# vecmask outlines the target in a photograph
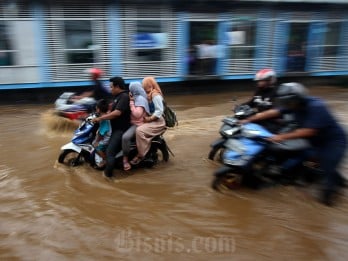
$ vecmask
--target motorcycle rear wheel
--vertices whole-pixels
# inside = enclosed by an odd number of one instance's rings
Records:
[[[169,152],[166,144],[162,144],[157,150],[157,161],[163,161],[167,162],[169,159]],[[160,154],[159,152],[160,150]]]
[[[58,158],[58,162],[65,165],[74,167],[82,164],[83,163],[83,159],[80,154],[73,150],[69,149],[62,151]]]

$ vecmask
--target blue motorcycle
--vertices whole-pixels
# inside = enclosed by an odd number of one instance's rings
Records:
[[[235,125],[220,131],[222,131],[224,136],[229,137],[224,144],[224,150],[221,157],[224,165],[217,170],[214,174],[214,179],[211,186],[216,190],[221,190],[222,188],[235,189],[244,184],[250,187],[257,188],[262,184],[272,184],[282,182],[291,178],[296,178],[295,173],[300,173],[299,168],[303,168],[305,159],[302,152],[310,148],[310,144],[304,139],[298,139],[288,140],[281,143],[274,143],[266,140],[274,135],[264,127],[258,124],[252,123],[248,123],[244,125]],[[280,131],[288,132],[288,128]]]
[[[217,139],[212,143],[210,145],[211,148],[209,152],[208,157],[211,161],[217,159],[222,160],[222,155],[226,148],[225,146],[226,142],[234,133],[239,131],[239,120],[244,119],[256,113],[254,109],[247,105],[240,105],[235,107],[233,116],[227,116],[222,120],[222,124],[219,131],[221,137]]]

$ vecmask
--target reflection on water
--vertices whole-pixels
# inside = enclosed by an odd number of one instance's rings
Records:
[[[300,260],[347,260],[348,224],[347,219],[348,201],[346,196],[341,195],[338,206],[330,209],[316,202],[317,187],[304,188],[279,186],[255,191],[245,188],[223,194],[213,191],[210,187],[213,171],[219,167],[218,163],[207,160],[209,145],[217,136],[222,117],[229,114],[234,105],[232,100],[239,96],[238,102],[246,98],[246,93],[225,92],[212,94],[173,96],[167,98],[169,104],[176,109],[180,121],[179,127],[166,133],[166,140],[175,154],[168,163],[162,163],[151,169],[133,170],[128,174],[118,170],[115,180],[105,180],[99,171],[83,166],[72,168],[62,166],[56,162],[61,146],[70,140],[74,126],[54,131],[55,126],[49,118],[50,105],[0,106],[0,147],[2,151],[0,161],[0,256],[2,260],[89,260],[128,259],[151,260],[155,259],[170,260],[180,258],[196,260],[222,259],[255,260],[283,259]],[[347,91],[341,89],[336,92],[323,88],[315,92],[327,98],[339,119],[347,123]],[[348,162],[343,167],[346,177]]]

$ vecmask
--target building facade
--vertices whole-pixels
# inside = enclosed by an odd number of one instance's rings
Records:
[[[181,81],[209,76],[225,79],[245,79],[252,78],[255,72],[261,68],[270,67],[274,68],[280,76],[295,75],[321,76],[326,75],[348,75],[348,2],[343,0],[325,2],[321,1],[276,1],[272,0],[258,1],[233,1],[219,0],[215,1],[151,0],[145,2],[137,0],[119,1],[35,0],[5,0],[0,2],[0,89],[38,88],[89,85],[88,75],[84,73],[85,69],[93,67],[101,68],[105,73],[105,80],[111,76],[120,75],[128,81],[137,80],[150,75],[163,82]]]

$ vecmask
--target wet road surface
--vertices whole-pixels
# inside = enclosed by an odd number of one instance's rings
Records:
[[[336,206],[331,208],[322,205],[316,201],[317,187],[304,188],[289,186],[277,186],[259,190],[245,188],[227,193],[218,193],[211,189],[212,174],[221,164],[207,160],[209,144],[217,138],[221,120],[225,115],[229,115],[234,104],[245,100],[250,93],[226,91],[221,93],[173,95],[165,98],[176,111],[180,122],[177,128],[167,131],[165,135],[168,144],[175,155],[168,163],[160,163],[152,169],[134,169],[128,174],[122,171],[115,171],[116,178],[109,180],[104,179],[100,172],[85,165],[74,168],[63,166],[56,161],[62,145],[70,141],[72,130],[58,131],[46,114],[53,105],[5,105],[0,107],[0,152],[0,260],[116,260],[126,259],[137,260],[333,260],[348,260],[348,200],[346,191],[340,196]],[[339,120],[348,128],[348,90],[331,87],[310,90],[312,94],[325,98]],[[344,163],[342,173],[348,177],[348,162]]]

